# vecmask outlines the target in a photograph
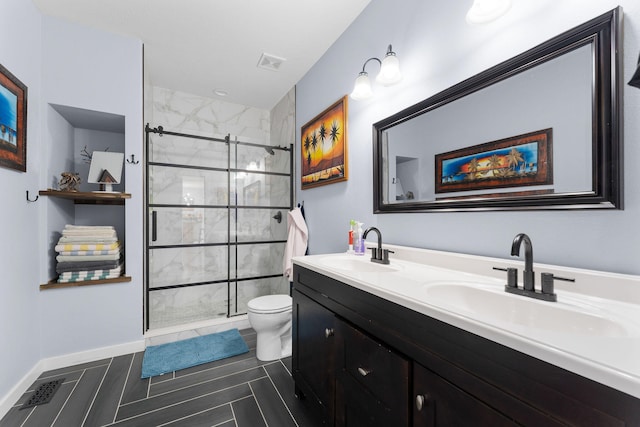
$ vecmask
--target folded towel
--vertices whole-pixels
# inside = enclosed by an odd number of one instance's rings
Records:
[[[104,255],[68,255],[70,256],[62,255],[58,255],[55,259],[59,262],[68,262],[91,261],[111,261],[120,259],[120,251],[116,251],[118,252],[114,254]]]
[[[87,256],[108,255],[119,254],[121,249],[114,249],[112,250],[86,250],[64,251],[58,251],[58,254],[64,256]]]
[[[111,274],[113,275],[106,274],[108,275],[88,276],[84,277],[68,278],[58,278],[57,282],[60,283],[70,283],[83,281],[100,280],[120,277],[120,274]]]
[[[108,270],[116,268],[120,265],[119,261],[81,261],[79,262],[59,262],[56,266],[56,272],[59,273],[88,270]]]
[[[108,270],[95,270],[87,271],[69,272],[63,273],[59,275],[59,279],[86,279],[94,277],[103,277],[112,276],[119,277],[122,273],[121,267],[116,269]]]
[[[62,236],[69,237],[98,237],[102,238],[111,237],[116,237],[117,235],[115,231],[100,232],[92,231],[66,231],[66,230],[62,232]]]
[[[69,230],[65,229],[61,231],[63,235],[83,235],[88,234],[103,235],[107,235],[109,236],[113,234],[116,234],[116,230],[89,230],[91,229],[83,230]]]
[[[112,226],[99,226],[91,225],[93,226],[85,225],[78,225],[66,224],[65,229],[74,230],[78,230],[95,229],[100,230],[104,229],[107,230],[112,230],[115,228]]]
[[[119,239],[116,237],[98,237],[76,236],[63,236],[59,239],[58,244],[72,244],[76,245],[89,244],[107,244],[116,243]]]
[[[115,243],[105,244],[104,243],[94,244],[59,244],[55,246],[55,251],[60,253],[64,252],[75,251],[105,251],[117,250],[120,246],[120,241]]]
[[[115,228],[111,226],[76,226],[66,225],[62,232],[64,234],[82,234],[86,233],[103,234],[112,234],[116,232]]]
[[[123,272],[123,268],[114,268],[116,269],[104,270],[84,270],[73,272],[66,272],[59,274],[59,278],[67,279],[74,278],[82,278],[100,276],[119,275]]]
[[[124,270],[124,263],[122,263],[117,267],[112,269],[90,270],[84,270],[60,273],[58,277],[66,279],[70,278],[79,277],[93,276],[104,275],[121,274]]]

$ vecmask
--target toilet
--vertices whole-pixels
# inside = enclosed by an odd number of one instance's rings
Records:
[[[292,345],[291,329],[292,323],[292,298],[288,295],[267,295],[252,299],[248,303],[248,319],[250,324],[257,334],[257,358],[262,361],[270,361],[290,356]]]

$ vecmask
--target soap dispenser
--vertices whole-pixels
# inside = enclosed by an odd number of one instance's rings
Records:
[[[357,229],[355,233],[354,234],[354,250],[356,255],[364,255],[365,251],[365,247],[362,228],[363,224],[362,222],[357,222]]]

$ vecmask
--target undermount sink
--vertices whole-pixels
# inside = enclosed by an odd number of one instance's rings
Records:
[[[449,307],[478,319],[488,319],[492,324],[502,325],[515,324],[531,328],[564,333],[591,336],[622,337],[629,335],[626,329],[619,323],[598,315],[581,311],[558,303],[542,302],[521,296],[508,294],[498,290],[485,288],[471,284],[445,283],[424,285],[424,290],[428,303],[445,308]]]
[[[382,264],[371,262],[369,256],[343,255],[345,256],[335,256],[327,257],[319,261],[321,264],[328,268],[339,270],[346,272],[362,273],[369,272],[374,272],[378,273],[385,272],[393,272],[399,270],[391,264]]]

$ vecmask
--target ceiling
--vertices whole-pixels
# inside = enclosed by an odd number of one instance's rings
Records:
[[[362,11],[370,0],[123,0],[33,0],[42,13],[103,30],[140,39],[144,44],[146,73],[151,85],[269,110],[294,86]],[[260,59],[264,53],[284,59],[275,71],[258,67],[259,63],[273,63]],[[214,94],[216,88],[229,94],[224,97]]]

